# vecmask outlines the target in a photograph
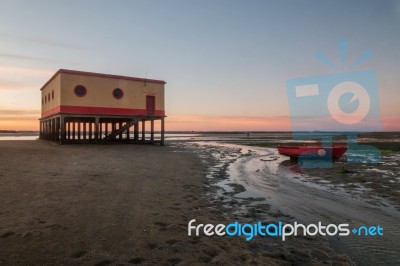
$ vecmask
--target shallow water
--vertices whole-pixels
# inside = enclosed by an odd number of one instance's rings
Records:
[[[3,141],[16,140],[36,140],[40,137],[38,136],[28,136],[20,135],[22,136],[16,135],[11,135],[3,136],[5,135],[0,135],[0,141],[3,140]]]
[[[13,140],[38,140],[39,136],[38,134],[36,135],[30,135],[15,133],[0,133],[0,141],[3,140],[8,140],[6,141]],[[164,135],[166,140],[177,141],[181,140],[183,141],[190,140],[198,136],[198,134],[168,134],[170,133]],[[154,134],[155,139],[158,139],[162,136],[159,134]],[[150,134],[145,134],[145,138],[150,138]]]
[[[400,265],[400,228],[398,227],[400,219],[400,211],[383,199],[379,200],[385,204],[379,206],[368,203],[363,199],[362,194],[350,194],[338,186],[332,186],[327,182],[311,182],[298,172],[295,164],[289,162],[277,153],[275,149],[243,146],[233,144],[196,142],[197,150],[212,150],[212,156],[220,162],[210,169],[210,177],[224,164],[228,163],[227,174],[228,178],[217,184],[229,192],[233,192],[230,183],[243,185],[247,191],[236,194],[236,198],[262,197],[266,198],[266,203],[285,214],[295,217],[294,221],[305,223],[316,223],[321,222],[325,224],[333,223],[337,224],[344,223],[350,223],[350,230],[361,225],[369,226],[378,225],[384,228],[384,236],[356,236],[352,234],[340,238],[341,248],[359,265]]]

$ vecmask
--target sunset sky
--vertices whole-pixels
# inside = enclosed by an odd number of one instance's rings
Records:
[[[286,89],[286,81],[291,78],[324,75],[338,72],[371,69],[376,71],[382,120],[384,130],[400,130],[400,106],[399,102],[400,68],[400,1],[299,0],[267,1],[208,0],[202,1],[189,0],[95,1],[42,1],[0,0],[0,129],[38,130],[41,103],[40,87],[60,68],[166,80],[166,100],[167,130],[291,130]],[[365,50],[371,50],[374,55],[358,66],[346,65],[341,67],[338,40],[348,40],[347,61],[354,62]],[[338,67],[333,68],[316,60],[316,52],[324,53]]]

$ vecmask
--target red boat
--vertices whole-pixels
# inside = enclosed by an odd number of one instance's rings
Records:
[[[305,156],[304,158],[310,157],[310,159],[329,158],[331,154],[333,161],[337,160],[342,157],[342,156],[347,150],[347,146],[343,144],[336,144],[331,147],[323,147],[320,145],[309,145],[299,146],[283,145],[279,145],[278,148],[279,153],[283,155],[288,156],[293,160],[297,160],[300,155]]]

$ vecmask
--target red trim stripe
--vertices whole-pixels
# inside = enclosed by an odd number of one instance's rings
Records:
[[[128,115],[132,116],[143,115],[147,115],[147,109],[114,108],[96,107],[74,106],[68,106],[62,105],[45,112],[42,112],[41,117],[43,118],[60,113],[73,114],[79,114],[102,115]],[[155,110],[154,115],[159,116],[165,116],[165,110]]]

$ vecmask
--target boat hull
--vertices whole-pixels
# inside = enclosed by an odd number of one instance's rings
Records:
[[[289,156],[293,160],[297,160],[300,156],[305,159],[328,159],[334,161],[340,159],[347,150],[347,145],[338,144],[330,147],[324,147],[320,145],[296,146],[285,145],[283,146],[278,146],[278,152],[282,155]]]

